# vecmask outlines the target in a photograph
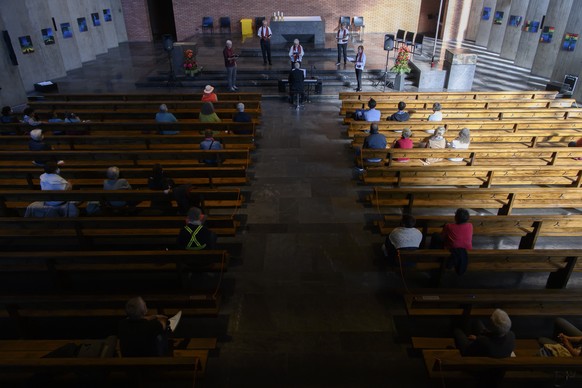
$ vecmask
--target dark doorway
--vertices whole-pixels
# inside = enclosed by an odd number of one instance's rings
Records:
[[[162,0],[148,0],[148,5],[150,21],[153,39],[155,41],[161,41],[164,34],[168,34],[172,36],[175,42],[176,40],[176,32],[173,8],[173,4],[172,1]]]
[[[435,37],[439,11],[439,7],[441,3],[441,0],[422,0],[418,24],[418,32],[423,34],[424,36]],[[448,2],[447,0],[442,2],[442,10],[439,31],[439,39],[442,39],[443,30]]]

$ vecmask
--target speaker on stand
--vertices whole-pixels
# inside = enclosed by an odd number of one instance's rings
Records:
[[[390,52],[394,50],[395,35],[393,34],[385,34],[384,41],[384,50],[387,51],[385,68],[383,84],[383,92],[384,92],[388,83],[388,71]]]

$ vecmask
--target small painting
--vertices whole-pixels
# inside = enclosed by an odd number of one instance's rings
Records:
[[[551,43],[554,31],[555,31],[555,27],[545,26],[542,31],[540,38],[540,42],[545,43]]]
[[[41,31],[44,43],[47,45],[55,44],[55,39],[52,28],[45,28],[47,29],[42,29]]]
[[[524,23],[523,27],[523,31],[528,32],[534,33],[538,32],[540,23],[539,21],[527,21],[527,19]]]
[[[503,20],[504,12],[498,11],[496,11],[494,17],[494,24],[499,25],[501,25]]]
[[[88,27],[87,23],[86,18],[77,18],[77,22],[79,27],[79,31],[81,32],[85,32],[88,31]]]
[[[566,33],[564,38],[564,42],[562,46],[562,49],[566,51],[574,51],[575,49],[576,43],[578,39],[579,35],[579,34]]]
[[[34,52],[34,48],[31,39],[31,37],[27,35],[28,36],[22,36],[18,38],[21,48],[22,53],[25,54],[29,54]]]
[[[490,18],[491,12],[491,8],[489,7],[484,7],[482,15],[482,20],[489,20]]]
[[[111,10],[109,9],[103,9],[103,17],[105,22],[110,22],[112,21],[112,17]]]
[[[91,16],[92,21],[94,26],[96,27],[101,25],[99,15],[98,13],[92,13]]]
[[[509,21],[509,25],[515,27],[519,27],[522,21],[522,16],[510,15]]]
[[[71,28],[70,23],[61,23],[60,25],[62,33],[64,39],[71,38],[72,38],[73,34],[73,32]]]

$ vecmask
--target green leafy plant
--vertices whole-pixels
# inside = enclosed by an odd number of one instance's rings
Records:
[[[411,73],[411,69],[408,64],[410,55],[410,49],[406,46],[401,46],[398,51],[398,53],[395,64],[389,71],[396,73],[401,74]]]

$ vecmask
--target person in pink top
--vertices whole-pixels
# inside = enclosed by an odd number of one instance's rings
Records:
[[[473,225],[468,222],[470,217],[467,209],[459,208],[455,214],[455,223],[451,223],[445,224],[441,233],[441,237],[443,242],[444,249],[463,248],[470,251],[472,247]]]
[[[401,137],[394,142],[393,147],[394,148],[408,149],[412,149],[413,147],[413,141],[409,138],[412,136],[412,132],[410,128],[404,128],[402,132]],[[407,162],[411,159],[407,158],[396,158],[396,161],[401,162]]]

